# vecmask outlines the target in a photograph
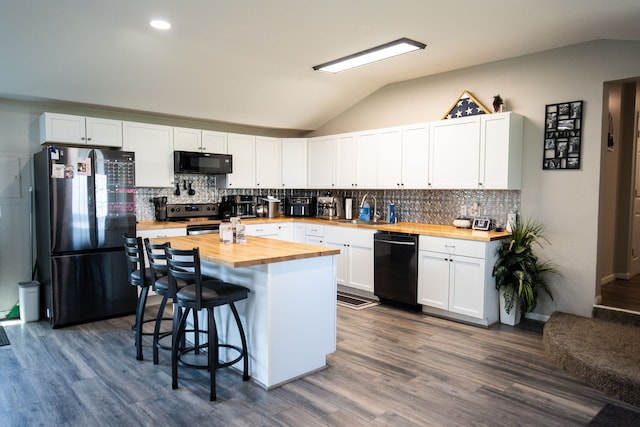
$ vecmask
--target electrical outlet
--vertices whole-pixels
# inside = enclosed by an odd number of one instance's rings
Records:
[[[470,207],[469,212],[471,217],[475,217],[479,216],[479,206],[478,202],[473,202]]]

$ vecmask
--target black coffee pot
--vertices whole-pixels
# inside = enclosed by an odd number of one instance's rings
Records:
[[[154,205],[155,211],[155,217],[157,221],[167,221],[167,197],[155,197],[151,199],[151,200]]]

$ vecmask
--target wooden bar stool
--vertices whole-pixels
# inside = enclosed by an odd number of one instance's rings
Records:
[[[178,389],[178,364],[181,352],[185,349],[179,344],[185,333],[187,317],[191,311],[196,318],[199,310],[206,309],[208,322],[207,335],[208,368],[210,372],[210,400],[216,400],[216,369],[224,367],[228,367],[243,359],[243,381],[249,380],[247,344],[243,327],[234,303],[247,298],[250,289],[241,286],[216,280],[207,280],[201,276],[199,249],[182,250],[165,247],[170,287],[175,285],[176,281],[181,280],[191,283],[176,291],[175,302],[178,308],[183,309],[182,313],[174,312],[174,321],[176,326],[172,338],[172,389]],[[219,343],[216,324],[214,316],[214,307],[228,305],[235,319],[241,340],[241,347],[224,343]],[[220,363],[219,354],[220,346],[237,351],[238,355],[235,359]]]

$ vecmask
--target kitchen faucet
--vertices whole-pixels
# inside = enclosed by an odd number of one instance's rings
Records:
[[[372,222],[376,223],[380,216],[378,213],[377,208],[377,200],[375,196],[371,195],[372,199],[373,197],[374,205],[372,217]],[[363,197],[360,206],[361,209],[363,207],[366,199],[369,195],[367,192]]]

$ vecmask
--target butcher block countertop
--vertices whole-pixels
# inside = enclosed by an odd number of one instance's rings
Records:
[[[264,224],[271,223],[292,222],[360,228],[403,233],[481,241],[485,242],[504,239],[512,235],[508,232],[504,231],[485,231],[469,229],[462,229],[447,225],[429,224],[422,223],[402,222],[394,224],[383,223],[373,224],[356,224],[341,222],[338,220],[328,220],[312,218],[292,217],[280,217],[278,218],[244,218],[240,221],[245,224]],[[137,223],[138,230],[146,230],[168,228],[175,228],[186,227],[187,223],[192,224],[220,223],[220,220],[174,221],[167,221],[163,222],[151,220],[142,220]]]
[[[247,267],[257,265],[340,254],[340,250],[336,249],[259,237],[247,236],[247,243],[221,243],[217,234],[200,235],[154,238],[152,242],[157,243],[170,242],[172,248],[185,249],[199,248],[201,260],[206,261],[233,268]]]

